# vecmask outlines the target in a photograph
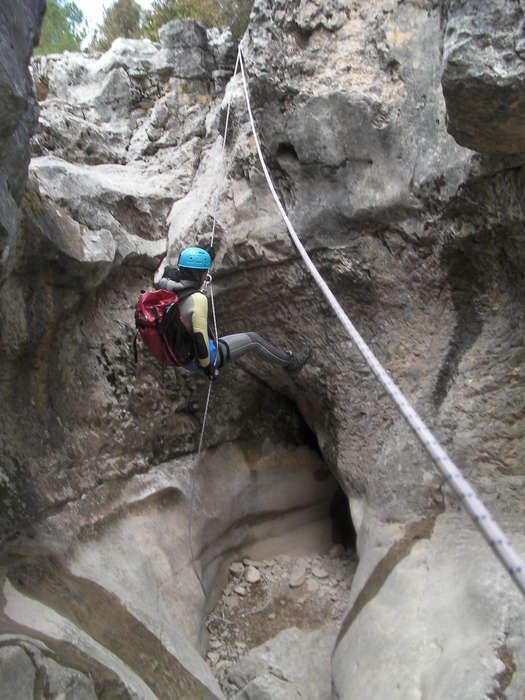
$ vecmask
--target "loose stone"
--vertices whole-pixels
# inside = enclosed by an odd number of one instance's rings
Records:
[[[234,591],[237,595],[241,596],[245,596],[247,592],[247,591],[244,587],[239,585],[234,588]]]
[[[306,577],[306,570],[304,564],[298,563],[293,567],[289,580],[289,586],[294,589],[303,585]]]
[[[261,579],[261,575],[258,569],[251,565],[246,569],[245,578],[248,583],[258,583]]]
[[[315,577],[320,579],[324,579],[328,577],[328,574],[322,567],[318,566],[314,566],[312,569],[312,573]]]
[[[244,571],[244,566],[242,562],[235,562],[230,565],[229,570],[232,575],[238,578],[241,577]]]
[[[320,587],[320,586],[319,582],[314,579],[309,578],[306,583],[307,590],[311,593],[315,593],[319,591]]]

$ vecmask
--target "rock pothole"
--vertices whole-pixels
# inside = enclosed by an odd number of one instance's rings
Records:
[[[313,697],[304,693],[314,682],[324,684],[318,673],[311,679],[306,678],[312,669],[310,657],[315,656],[319,662],[319,647],[326,647],[326,666],[327,678],[324,682],[329,684],[329,658],[336,635],[349,601],[350,590],[358,559],[354,550],[337,543],[327,553],[296,556],[285,554],[263,560],[244,559],[235,561],[230,565],[228,581],[217,604],[207,619],[209,641],[206,659],[227,698],[232,698],[243,689],[243,695],[238,697],[252,697],[247,691],[248,685],[256,684],[278,698],[280,691],[275,685],[285,683],[290,694],[292,684],[301,697]],[[317,687],[315,697],[329,697],[329,688]],[[294,654],[304,663],[304,669],[291,658]],[[284,644],[285,652],[273,653]],[[304,647],[313,645],[312,653]],[[290,646],[294,647],[292,655],[288,654]]]

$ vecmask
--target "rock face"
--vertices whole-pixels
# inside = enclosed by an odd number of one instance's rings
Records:
[[[478,697],[504,694],[516,700],[525,684],[520,597],[372,377],[298,260],[259,168],[239,77],[231,81],[236,48],[227,35],[176,21],[163,28],[160,42],[119,40],[102,56],[50,56],[33,61],[32,71],[42,105],[28,181],[24,158],[3,160],[0,190],[3,263],[0,293],[0,385],[2,390],[0,492],[2,609],[0,613],[2,679],[20,695],[44,677],[50,688],[75,687],[78,697],[221,697],[221,690],[202,657],[207,649],[204,622],[236,553],[325,517],[334,506],[335,476],[347,496],[356,533],[359,563],[332,655],[331,684],[335,698]],[[453,45],[460,33],[479,31],[468,2],[386,2],[256,0],[243,48],[252,106],[273,178],[295,226],[323,275],[367,342],[442,441],[523,553],[524,430],[523,268],[524,174],[519,135],[520,101],[498,96],[520,82],[520,60],[510,53],[497,67],[495,104],[504,105],[503,120],[486,106],[493,94],[479,89],[456,118],[457,93],[471,91],[474,72],[490,83],[486,57]],[[134,303],[166,262],[174,262],[182,245],[209,240],[214,210],[217,214],[214,289],[220,332],[255,330],[285,349],[311,342],[313,360],[294,378],[249,356],[222,371],[212,393],[202,464],[195,466],[207,381],[180,371],[162,373],[143,352],[136,367],[131,355]],[[5,41],[7,76],[23,76],[25,106],[6,82],[6,145],[26,154],[34,105],[26,72],[31,43],[26,30],[13,56]],[[519,26],[518,3],[488,4],[494,46],[508,47],[511,26]],[[279,696],[285,682],[264,669],[236,688],[243,697]],[[292,590],[311,596],[326,586],[321,567],[304,579],[298,567]],[[17,3],[0,36],[17,36],[25,3]],[[493,154],[485,157],[463,147],[465,124],[481,123],[468,145]],[[233,106],[225,154],[222,142],[228,100]],[[483,146],[487,138],[504,145],[502,157]],[[39,5],[28,5],[36,36]],[[301,672],[291,693],[307,684]],[[328,694],[327,660],[321,692]],[[460,70],[460,53],[471,66]]]
[[[0,172],[0,281],[4,280],[12,265],[13,250],[15,246],[20,216],[19,205],[22,197],[27,176],[27,167],[30,155],[29,139],[35,127],[38,116],[38,110],[33,83],[27,66],[34,46],[38,42],[41,22],[46,7],[45,0],[16,0],[0,9],[0,53],[2,60],[0,67],[0,149],[2,156]]]
[[[483,153],[515,154],[525,152],[525,11],[523,3],[510,0],[490,0],[483,3],[482,8],[477,0],[447,0],[443,5],[444,20],[443,61],[442,85],[447,107],[449,131],[460,144]]]

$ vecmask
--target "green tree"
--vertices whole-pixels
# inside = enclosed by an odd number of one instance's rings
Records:
[[[103,21],[97,28],[90,48],[101,51],[109,49],[114,40],[119,37],[130,38],[137,38],[143,35],[142,26],[142,19],[143,13],[141,8],[135,0],[116,0],[108,9],[104,9],[103,14]]]
[[[248,26],[250,14],[253,4],[253,0],[232,0],[225,2],[225,23],[231,30],[234,37],[240,40],[244,34]]]
[[[151,9],[145,12],[143,27],[144,34],[154,41],[158,41],[158,31],[161,26],[171,20],[189,18],[193,19],[208,27],[230,27],[234,36],[241,37],[247,26],[253,0],[154,0]]]
[[[66,51],[80,51],[81,43],[86,35],[86,27],[84,15],[75,2],[68,0],[47,0],[47,7],[42,26],[39,44],[34,53],[38,55],[53,53],[60,53]]]

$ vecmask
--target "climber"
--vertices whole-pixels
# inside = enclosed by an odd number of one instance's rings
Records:
[[[177,267],[166,267],[158,286],[162,289],[175,292],[180,298],[179,307],[182,320],[193,341],[193,357],[183,366],[188,370],[196,372],[203,371],[212,382],[218,375],[218,369],[227,362],[236,360],[247,352],[254,351],[263,358],[281,366],[291,373],[297,373],[311,356],[311,347],[307,345],[297,352],[283,351],[274,346],[256,333],[250,331],[220,337],[218,341],[218,352],[208,330],[208,301],[206,295],[206,290],[211,278],[209,274],[214,249],[208,248],[192,247],[181,250]]]

